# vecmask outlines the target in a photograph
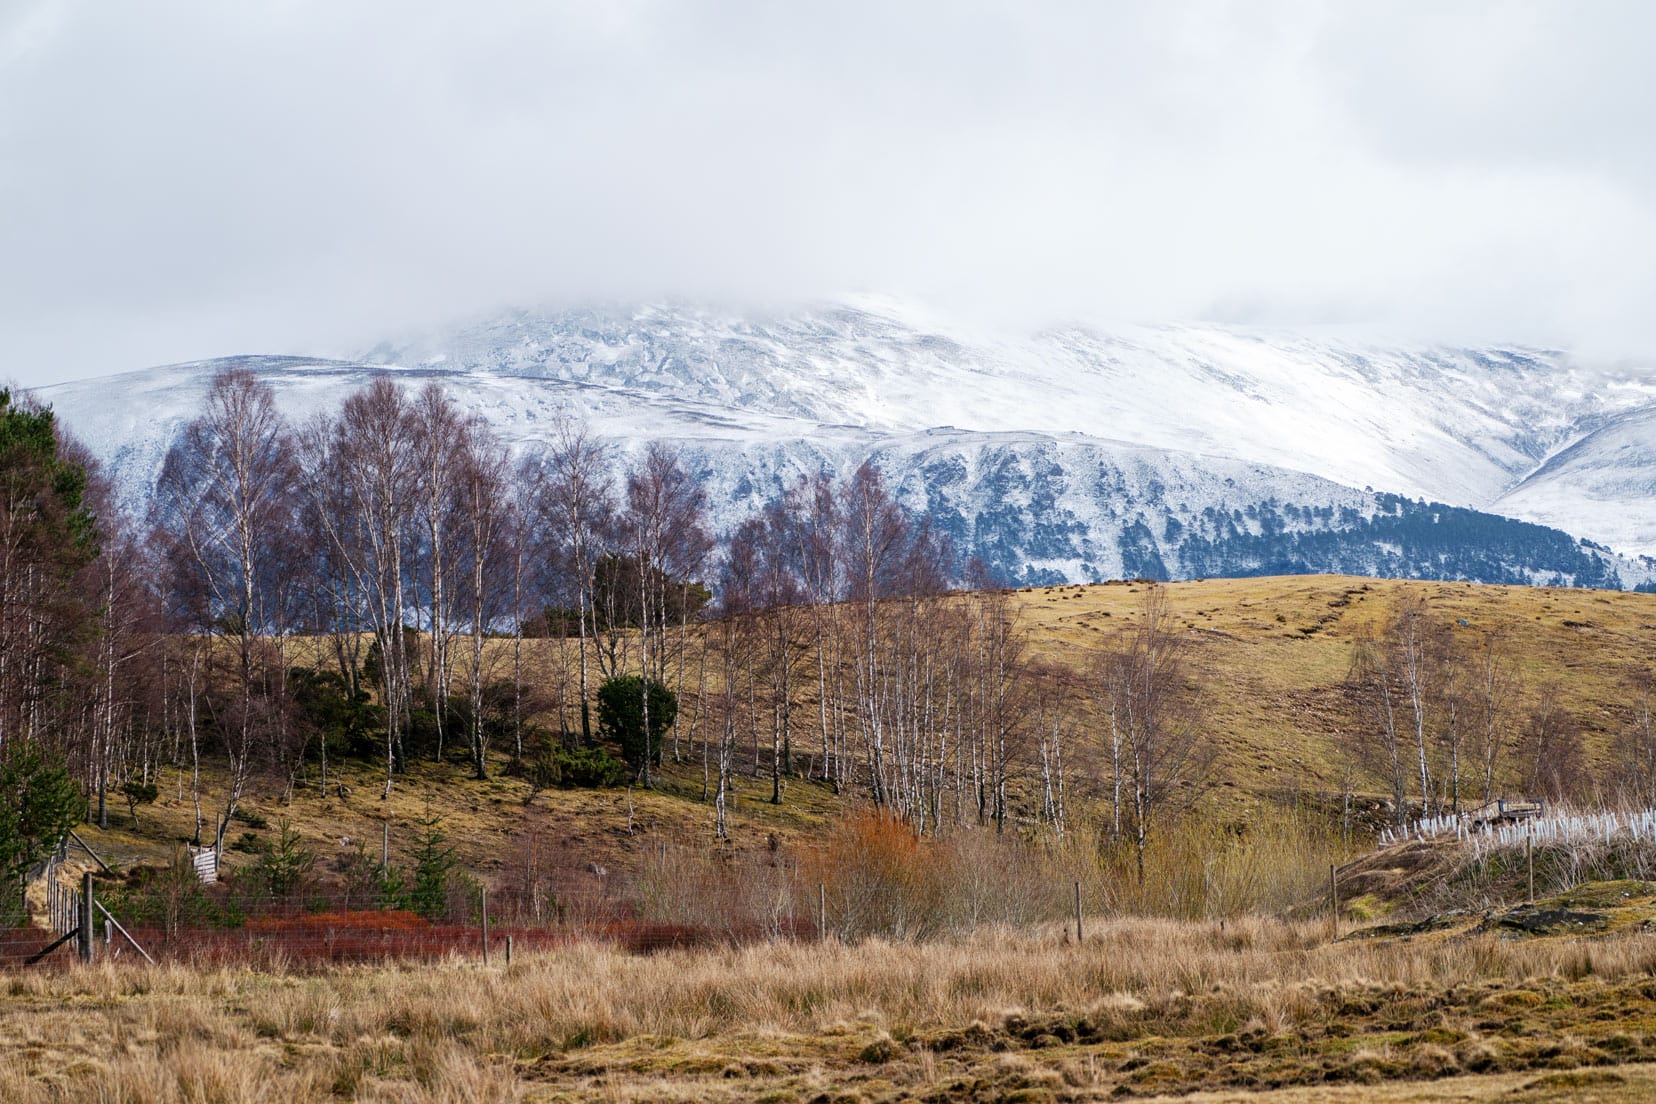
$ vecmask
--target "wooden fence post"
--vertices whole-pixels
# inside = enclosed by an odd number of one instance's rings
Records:
[[[826,909],[826,892],[825,883],[819,883],[818,919],[819,935],[819,941],[826,940],[828,936]]]
[[[1082,943],[1084,939],[1082,911],[1082,898],[1080,881],[1076,880],[1073,884],[1074,896],[1074,911],[1076,938],[1078,944]]]
[[[380,871],[382,876],[388,872],[389,864],[389,820],[382,822],[382,861]]]
[[[80,908],[78,949],[81,962],[89,964],[94,961],[95,947],[93,932],[94,904],[94,877],[91,871],[83,873]]]
[[[505,940],[505,962],[506,966],[510,967],[513,961],[514,943],[512,934],[508,933]]]
[[[1337,884],[1337,866],[1331,863],[1329,883],[1332,932],[1335,940],[1339,939],[1339,908]]]
[[[1534,904],[1535,899],[1534,869],[1533,854],[1533,835],[1526,835],[1526,854],[1528,903]]]
[[[489,926],[487,902],[487,888],[480,889],[482,930],[482,964],[486,967],[489,961]]]

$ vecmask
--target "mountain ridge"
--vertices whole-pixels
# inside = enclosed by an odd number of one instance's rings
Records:
[[[798,475],[879,457],[909,508],[942,520],[964,556],[990,554],[1001,579],[1020,582],[1097,581],[1147,566],[1180,576],[1183,545],[1199,538],[1202,564],[1226,567],[1214,546],[1250,547],[1249,557],[1299,564],[1309,532],[1351,531],[1352,540],[1326,568],[1455,577],[1454,556],[1423,562],[1359,554],[1376,519],[1411,514],[1437,525],[1447,510],[1491,511],[1574,533],[1596,567],[1556,549],[1534,565],[1512,553],[1487,580],[1637,584],[1653,575],[1641,554],[1656,551],[1656,524],[1625,522],[1655,514],[1656,455],[1628,451],[1656,431],[1656,372],[1641,366],[1588,366],[1550,349],[1398,346],[1200,326],[1059,327],[1010,337],[953,328],[895,307],[831,304],[780,315],[746,315],[667,306],[514,312],[414,339],[381,342],[355,360],[270,355],[191,362],[35,390],[112,465],[126,503],[142,503],[170,444],[216,368],[236,363],[261,373],[297,422],[384,370],[408,382],[438,380],[519,449],[540,438],[561,410],[582,415],[625,456],[653,437],[676,442],[707,481],[723,527],[760,505]],[[1533,547],[1540,538],[1515,528],[1507,537]]]

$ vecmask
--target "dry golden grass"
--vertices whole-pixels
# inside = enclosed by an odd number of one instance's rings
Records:
[[[1225,776],[1239,791],[1338,789],[1343,755],[1335,734],[1356,724],[1338,690],[1350,667],[1352,640],[1361,628],[1382,623],[1403,598],[1423,598],[1436,619],[1464,635],[1499,630],[1513,647],[1525,677],[1525,705],[1550,692],[1583,724],[1589,747],[1601,755],[1627,724],[1631,676],[1650,669],[1656,649],[1656,595],[1608,591],[1389,580],[1337,575],[1208,580],[1167,585],[1166,592],[1175,623],[1196,636],[1195,662],[1210,692],[1213,731],[1226,750]],[[1018,593],[1036,651],[1064,659],[1107,644],[1116,629],[1136,618],[1143,596],[1140,584],[1107,584],[1094,586],[1038,588]]]
[[[1585,940],[1508,941],[1487,935],[1326,943],[1322,927],[1251,919],[1226,925],[1100,920],[1079,947],[1060,930],[985,931],[966,940],[920,944],[769,944],[634,957],[601,945],[579,945],[487,969],[461,960],[421,967],[354,968],[318,975],[106,966],[10,974],[0,980],[0,1080],[10,1101],[236,1102],[582,1100],[870,1101],[891,1099],[1100,1100],[1122,1094],[1253,1089],[1363,1085],[1364,1099],[1441,1099],[1422,1088],[1375,1089],[1471,1073],[1484,1076],[1456,1082],[1457,1099],[1579,1099],[1585,1089],[1619,1101],[1652,1082],[1641,1063],[1656,1058],[1656,948],[1639,932]]]
[[[0,975],[0,1098],[9,1101],[213,1102],[590,1100],[657,1101],[1089,1100],[1173,1092],[1194,1100],[1639,1100],[1656,1092],[1656,945],[1637,927],[1592,939],[1507,940],[1473,930],[1327,944],[1325,926],[1252,919],[1187,923],[1091,919],[1080,947],[1059,928],[985,929],[952,941],[844,945],[777,942],[640,957],[586,943],[486,970],[471,962],[341,969],[327,974],[98,966]],[[1522,657],[1533,693],[1553,682],[1601,754],[1625,721],[1625,680],[1656,651],[1656,596],[1316,577],[1184,583],[1168,588],[1174,614],[1198,639],[1193,660],[1210,688],[1214,731],[1227,751],[1225,780],[1238,807],[1272,791],[1337,788],[1341,769],[1335,733],[1353,723],[1340,690],[1354,634],[1405,595],[1424,595],[1440,617],[1506,632]],[[373,766],[348,767],[345,794],[301,789],[287,805],[266,785],[250,801],[272,821],[285,816],[324,851],[348,835],[376,850],[381,818],[405,827],[429,809],[442,813],[470,871],[495,880],[503,842],[534,829],[571,870],[602,862],[670,878],[711,836],[711,810],[699,802],[699,762],[667,769],[661,790],[540,793],[511,777],[471,782],[460,765],[417,762],[383,803]],[[1153,856],[1154,882],[1181,901],[1153,906],[1092,862],[1088,900],[1206,917],[1280,909],[1318,893],[1328,865],[1348,846],[1291,809],[1253,820],[1246,847],[1182,831]],[[1025,591],[1018,596],[1037,653],[1078,662],[1137,614],[1141,587],[1116,585]],[[796,780],[780,808],[767,804],[768,778],[742,778],[735,803],[735,849],[760,857],[816,841],[853,800]],[[141,810],[142,826],[83,833],[117,863],[166,862],[174,840],[191,832],[189,796],[165,773],[159,803]],[[967,840],[950,842],[1000,899],[1035,894]],[[552,679],[552,644],[535,641],[532,671]],[[1045,893],[1061,863],[1038,870]],[[208,808],[224,780],[208,772]],[[663,839],[692,850],[659,852]]]

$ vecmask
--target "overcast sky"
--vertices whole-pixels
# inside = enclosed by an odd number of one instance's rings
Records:
[[[891,3],[415,2],[0,0],[0,376],[32,384],[234,352],[357,352],[383,336],[504,305],[668,297],[766,307],[860,291],[908,297],[950,313],[1016,326],[1068,319],[1215,320],[1293,328],[1337,324],[1415,340],[1529,340],[1642,359],[1656,352],[1656,85],[1649,72],[1656,3],[1397,2]]]

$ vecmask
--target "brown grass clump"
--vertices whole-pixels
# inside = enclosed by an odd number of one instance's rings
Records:
[[[217,969],[92,967],[6,975],[0,993],[0,1076],[9,1100],[225,1101],[610,1099],[811,1100],[836,1092],[876,1101],[905,1092],[934,1098],[1100,1100],[1118,1094],[1379,1084],[1480,1074],[1510,1088],[1505,1074],[1626,1069],[1656,1057],[1656,952],[1641,934],[1610,935],[1593,942],[1594,975],[1571,980],[1582,945],[1572,940],[1507,941],[1490,936],[1326,944],[1320,926],[1245,919],[1226,924],[1099,920],[1084,946],[1065,942],[1058,930],[989,929],[962,941],[838,943],[789,941],[633,955],[607,945],[581,944],[524,956],[508,970],[455,959],[419,967],[347,967],[323,976]]]

